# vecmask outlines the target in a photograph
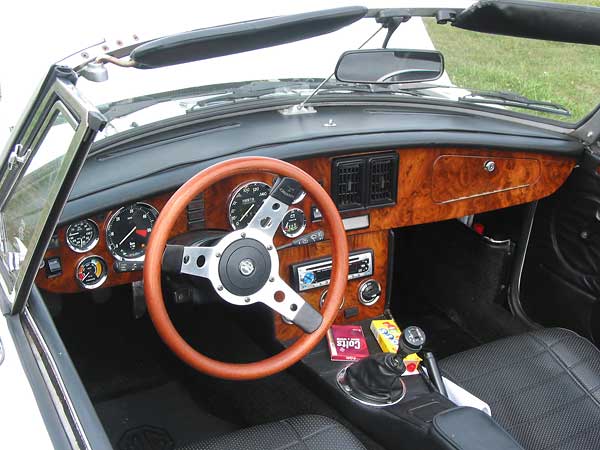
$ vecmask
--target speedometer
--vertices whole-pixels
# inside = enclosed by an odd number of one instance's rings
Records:
[[[137,203],[120,209],[111,216],[106,228],[106,236],[108,248],[116,260],[139,260],[143,259],[148,239],[158,215],[157,210],[150,205],[143,203]]]
[[[246,227],[270,193],[271,187],[267,184],[263,182],[249,182],[238,187],[232,195],[229,205],[228,215],[230,224],[233,229],[240,229]]]

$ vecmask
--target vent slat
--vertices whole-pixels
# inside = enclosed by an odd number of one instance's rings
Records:
[[[187,207],[187,213],[188,231],[194,231],[205,228],[205,210],[203,194],[201,193],[190,202]]]
[[[363,201],[363,195],[362,191],[364,167],[364,160],[341,160],[334,163],[334,189],[336,193],[336,203],[339,210],[348,210],[362,207]]]
[[[395,203],[397,186],[397,163],[398,159],[396,154],[391,154],[382,156],[374,157],[369,160],[369,183],[368,206],[375,206]]]
[[[376,155],[334,159],[332,170],[332,197],[340,211],[345,211],[378,206],[390,205],[396,203],[398,168],[398,155],[394,153]]]

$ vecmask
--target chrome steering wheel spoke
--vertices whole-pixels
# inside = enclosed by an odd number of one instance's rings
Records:
[[[168,272],[185,274],[205,278],[210,278],[210,273],[209,268],[216,256],[216,251],[214,247],[203,247],[176,245],[167,245],[163,255],[162,270]]]
[[[262,205],[251,220],[246,228],[253,228],[259,230],[270,237],[272,239],[277,231],[277,230],[288,210],[289,206],[284,204],[273,197],[269,196],[264,201]]]
[[[277,180],[270,193],[261,206],[250,221],[247,227],[256,229],[273,238],[278,228],[286,214],[290,205],[302,194],[303,190],[300,184],[291,178],[284,177]]]
[[[227,234],[213,247],[204,247],[173,245],[167,245],[164,251],[162,265],[163,271],[205,278],[209,280],[221,298],[231,304],[241,306],[261,302],[290,321],[307,333],[312,333],[319,328],[323,320],[321,314],[292,289],[279,275],[279,259],[272,239],[289,208],[302,192],[301,185],[293,179],[285,177],[276,182],[267,198],[246,227]]]
[[[278,276],[274,276],[270,280],[260,291],[253,295],[256,299],[295,324],[307,333],[311,333],[318,329],[321,324],[323,319],[320,313],[307,302],[285,282]]]

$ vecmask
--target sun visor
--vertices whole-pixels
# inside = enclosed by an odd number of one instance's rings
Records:
[[[543,40],[596,45],[600,45],[600,8],[596,7],[561,4],[547,2],[508,0],[484,0],[476,3],[456,16],[452,26],[478,32]]]
[[[196,30],[162,38],[143,44],[131,52],[130,57],[135,67],[147,69],[173,65],[223,56],[284,44],[334,32],[357,21],[366,15],[368,9],[359,6],[318,11],[293,15],[261,19]]]

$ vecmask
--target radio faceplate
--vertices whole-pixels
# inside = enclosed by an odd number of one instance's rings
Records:
[[[301,292],[329,285],[330,283],[332,262],[331,258],[323,258],[291,265],[291,279],[293,283],[293,287],[297,292]],[[349,263],[348,280],[356,279],[371,276],[374,269],[372,248],[351,252],[349,256]]]

